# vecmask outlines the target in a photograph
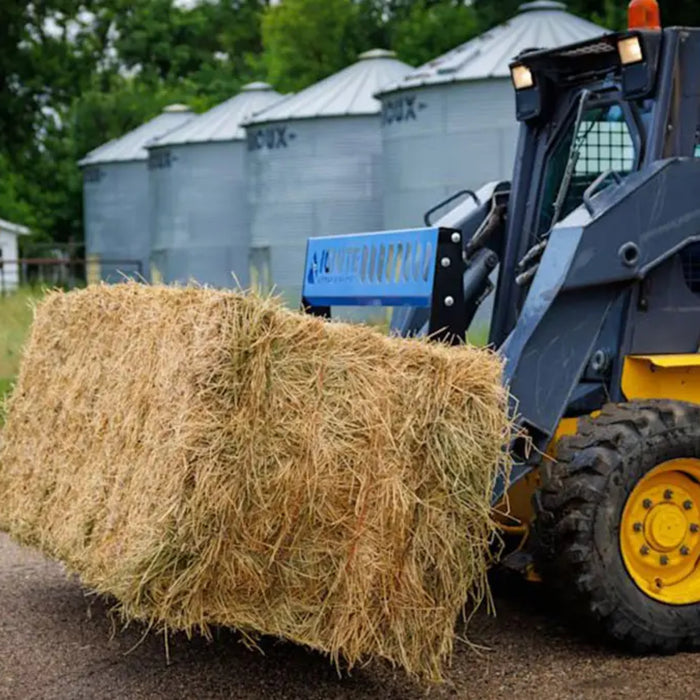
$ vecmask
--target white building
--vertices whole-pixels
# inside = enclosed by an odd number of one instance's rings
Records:
[[[31,231],[26,227],[1,219],[0,219],[0,292],[16,290],[19,285],[20,278],[19,273],[19,254],[18,237],[21,235],[28,235]]]

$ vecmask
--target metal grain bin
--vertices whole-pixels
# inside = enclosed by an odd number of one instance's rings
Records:
[[[100,279],[110,282],[120,281],[125,274],[148,278],[150,250],[148,173],[146,144],[193,118],[193,113],[185,105],[171,105],[155,118],[123,136],[95,149],[78,163],[83,171],[84,217],[85,239],[89,281]]]
[[[275,287],[290,305],[299,305],[306,243],[308,236],[378,230],[382,223],[382,149],[380,129],[380,104],[373,96],[380,88],[403,77],[411,68],[396,59],[392,51],[374,50],[362,54],[358,62],[266,110],[246,124],[249,159],[252,245],[251,252],[251,282],[263,288]]]
[[[245,132],[240,123],[279,100],[281,96],[265,83],[257,82],[244,86],[239,94],[199,116],[149,145],[149,168],[151,203],[151,259],[153,279],[169,283],[194,281],[216,287],[232,287],[238,281],[243,288],[249,286],[249,253],[250,241],[247,190]]]
[[[507,22],[416,69],[381,91],[385,189],[384,194],[384,227],[391,228],[421,226],[425,211],[464,188],[476,189],[490,180],[511,179],[518,129],[515,117],[514,92],[510,79],[509,63],[520,52],[529,48],[548,48],[589,39],[605,33],[605,29],[567,12],[565,3],[541,0],[521,5],[519,14]]]

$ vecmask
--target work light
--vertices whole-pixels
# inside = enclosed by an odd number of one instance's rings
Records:
[[[629,65],[643,62],[644,58],[644,54],[639,36],[633,35],[622,39],[618,42],[617,46],[620,59],[623,65]]]
[[[512,81],[516,90],[521,90],[531,88],[534,86],[534,79],[531,70],[525,65],[520,64],[512,67],[511,70]]]

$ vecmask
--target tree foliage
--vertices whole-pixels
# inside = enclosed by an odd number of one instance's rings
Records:
[[[263,43],[266,48],[265,62],[270,80],[283,91],[296,91],[335,72],[356,60],[358,53],[367,46],[361,31],[361,6],[352,0],[286,0],[279,5],[268,9],[263,15],[262,28]]]
[[[396,17],[392,33],[393,45],[400,58],[413,65],[420,65],[479,34],[481,27],[474,9],[462,2],[430,2],[430,0],[417,0]]]
[[[417,66],[516,14],[522,0],[335,0],[188,0],[1,0],[0,5],[0,216],[32,226],[37,238],[62,242],[82,240],[82,181],[76,163],[87,151],[125,132],[158,113],[168,102],[185,102],[201,111],[233,94],[247,81],[265,79],[282,91],[296,91],[352,63],[360,52],[373,48],[393,48],[402,60]],[[627,0],[568,0],[569,10],[611,28],[624,27]],[[695,0],[667,0],[661,3],[664,24],[700,25],[700,4]]]

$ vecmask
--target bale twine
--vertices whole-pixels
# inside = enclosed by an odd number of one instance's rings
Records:
[[[324,321],[285,310],[274,299],[202,289],[151,287],[130,283],[48,295],[37,309],[0,447],[0,528],[62,562],[92,590],[115,597],[124,618],[168,629],[207,633],[211,625],[235,627],[247,635],[275,635],[318,649],[349,666],[378,655],[421,677],[440,680],[453,646],[455,623],[466,602],[477,606],[487,593],[488,546],[495,532],[489,502],[497,469],[502,468],[509,431],[500,360],[487,350],[384,337],[370,328]]]

